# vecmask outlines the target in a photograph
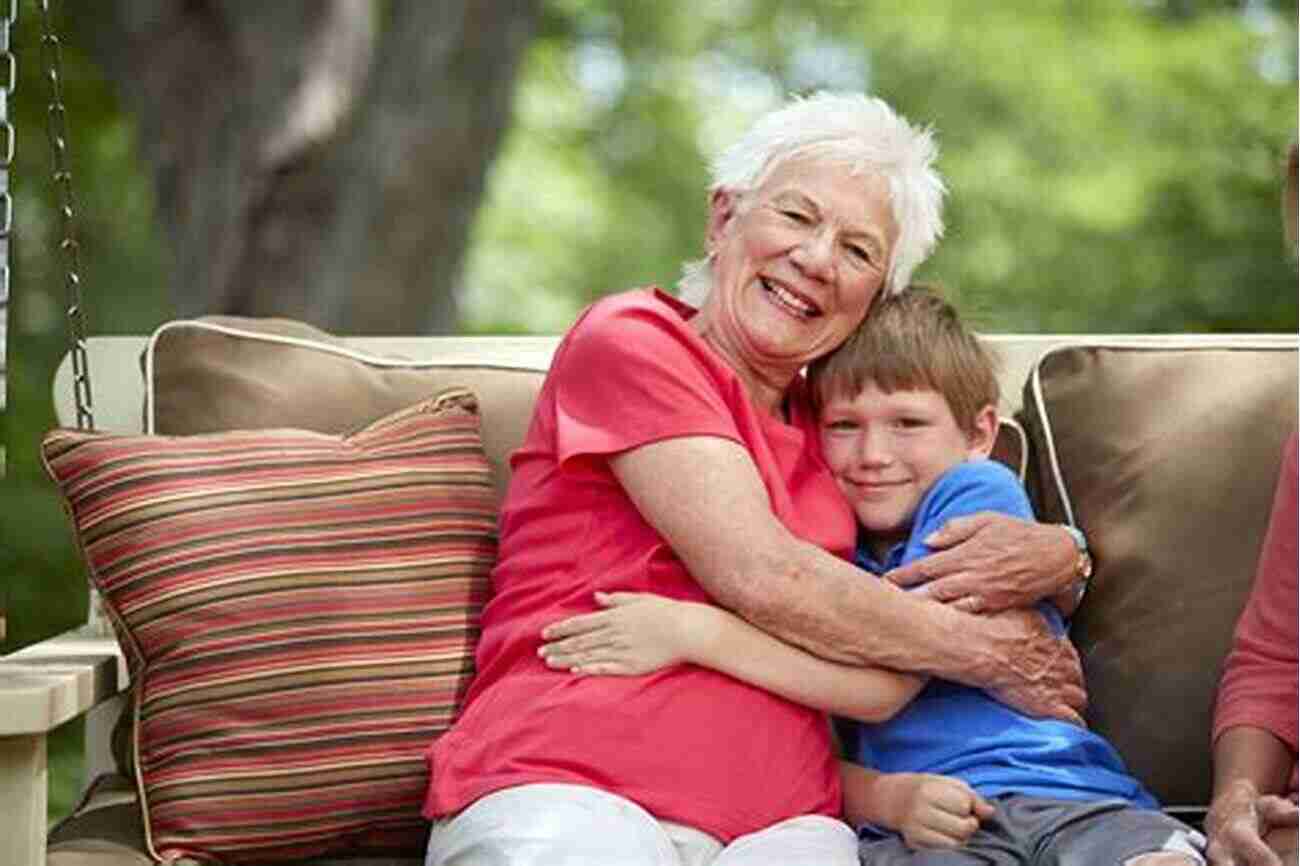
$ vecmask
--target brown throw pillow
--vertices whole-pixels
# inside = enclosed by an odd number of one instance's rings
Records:
[[[346,436],[282,429],[187,436],[122,436],[67,430],[52,431],[43,442],[44,463],[63,494],[92,580],[102,595],[132,668],[135,767],[149,852],[160,859],[182,856],[232,863],[268,862],[342,852],[421,851],[429,828],[420,813],[428,778],[423,753],[435,734],[449,726],[472,675],[473,651],[496,549],[495,504],[473,393],[455,388]]]
[[[1116,745],[1131,769],[1167,807],[1203,807],[1209,800],[1212,785],[1209,751],[1212,702],[1220,667],[1253,575],[1277,479],[1283,442],[1297,423],[1297,361],[1294,338],[1248,344],[1226,339],[1221,347],[1151,348],[1137,344],[1083,345],[1052,350],[1038,363],[1024,391],[1025,425],[1031,437],[1038,488],[1034,494],[1042,520],[1076,523],[1085,531],[1095,558],[1096,573],[1072,627],[1090,687],[1089,724]]]

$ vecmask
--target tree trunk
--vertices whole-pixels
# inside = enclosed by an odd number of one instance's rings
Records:
[[[176,307],[182,315],[217,313],[298,318],[339,333],[451,332],[456,324],[455,292],[469,226],[483,189],[484,178],[510,117],[510,99],[518,61],[532,31],[537,0],[391,0],[387,23],[376,20],[378,5],[364,0],[117,0],[112,27],[99,26],[98,52],[137,120],[140,146],[155,175],[158,213],[173,247]]]

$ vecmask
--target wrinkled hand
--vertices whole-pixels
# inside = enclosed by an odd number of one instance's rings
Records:
[[[899,773],[882,777],[882,783],[890,786],[889,801],[896,805],[886,823],[898,833],[909,848],[955,848],[963,845],[978,828],[981,821],[993,815],[993,807],[961,780],[945,776],[919,773]]]
[[[971,613],[994,612],[1020,607],[1029,607],[1066,589],[1074,580],[1078,554],[1073,542],[1060,526],[1030,522],[998,513],[987,512],[953,519],[925,541],[936,551],[888,573],[885,579],[904,587],[924,584],[920,592]]]
[[[1300,809],[1288,799],[1272,795],[1259,795],[1252,783],[1243,780],[1234,783],[1215,797],[1205,821],[1205,826],[1208,843],[1206,853],[1211,866],[1283,866],[1277,854],[1263,840],[1270,830],[1287,826],[1294,827],[1300,816]]]
[[[607,593],[596,592],[595,600],[604,610],[570,617],[547,626],[542,630],[543,643],[537,652],[549,667],[587,675],[639,675],[653,672],[686,660],[685,652],[692,636],[689,622],[692,608],[706,606],[677,601],[656,594],[623,592]]]
[[[1057,637],[1051,632],[1042,616],[1031,610],[1010,610],[975,621],[991,626],[994,634],[993,657],[980,675],[985,681],[975,683],[1003,702],[1030,715],[1051,717],[1084,726],[1082,714],[1087,704],[1082,667],[1076,650],[1067,637]]]

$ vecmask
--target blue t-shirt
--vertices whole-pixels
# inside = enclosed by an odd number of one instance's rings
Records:
[[[1028,716],[996,700],[981,689],[933,678],[911,703],[890,720],[877,724],[847,722],[846,750],[856,763],[885,772],[923,772],[959,777],[986,798],[1012,793],[1072,800],[1124,799],[1141,808],[1159,808],[1155,798],[1127,771],[1118,753],[1107,741],[1091,731],[1063,721]],[[963,462],[942,475],[918,505],[909,539],[892,548],[884,563],[876,561],[860,538],[855,561],[866,570],[879,574],[933,552],[922,540],[951,518],[990,510],[1033,520],[1032,509],[1018,480],[1004,465],[990,460]],[[1064,633],[1064,623],[1058,609],[1044,601],[1038,608],[1057,631]]]

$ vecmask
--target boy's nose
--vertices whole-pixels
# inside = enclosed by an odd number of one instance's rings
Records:
[[[892,453],[888,446],[886,436],[880,432],[867,431],[862,434],[859,451],[859,462],[865,466],[885,466],[892,462]]]

